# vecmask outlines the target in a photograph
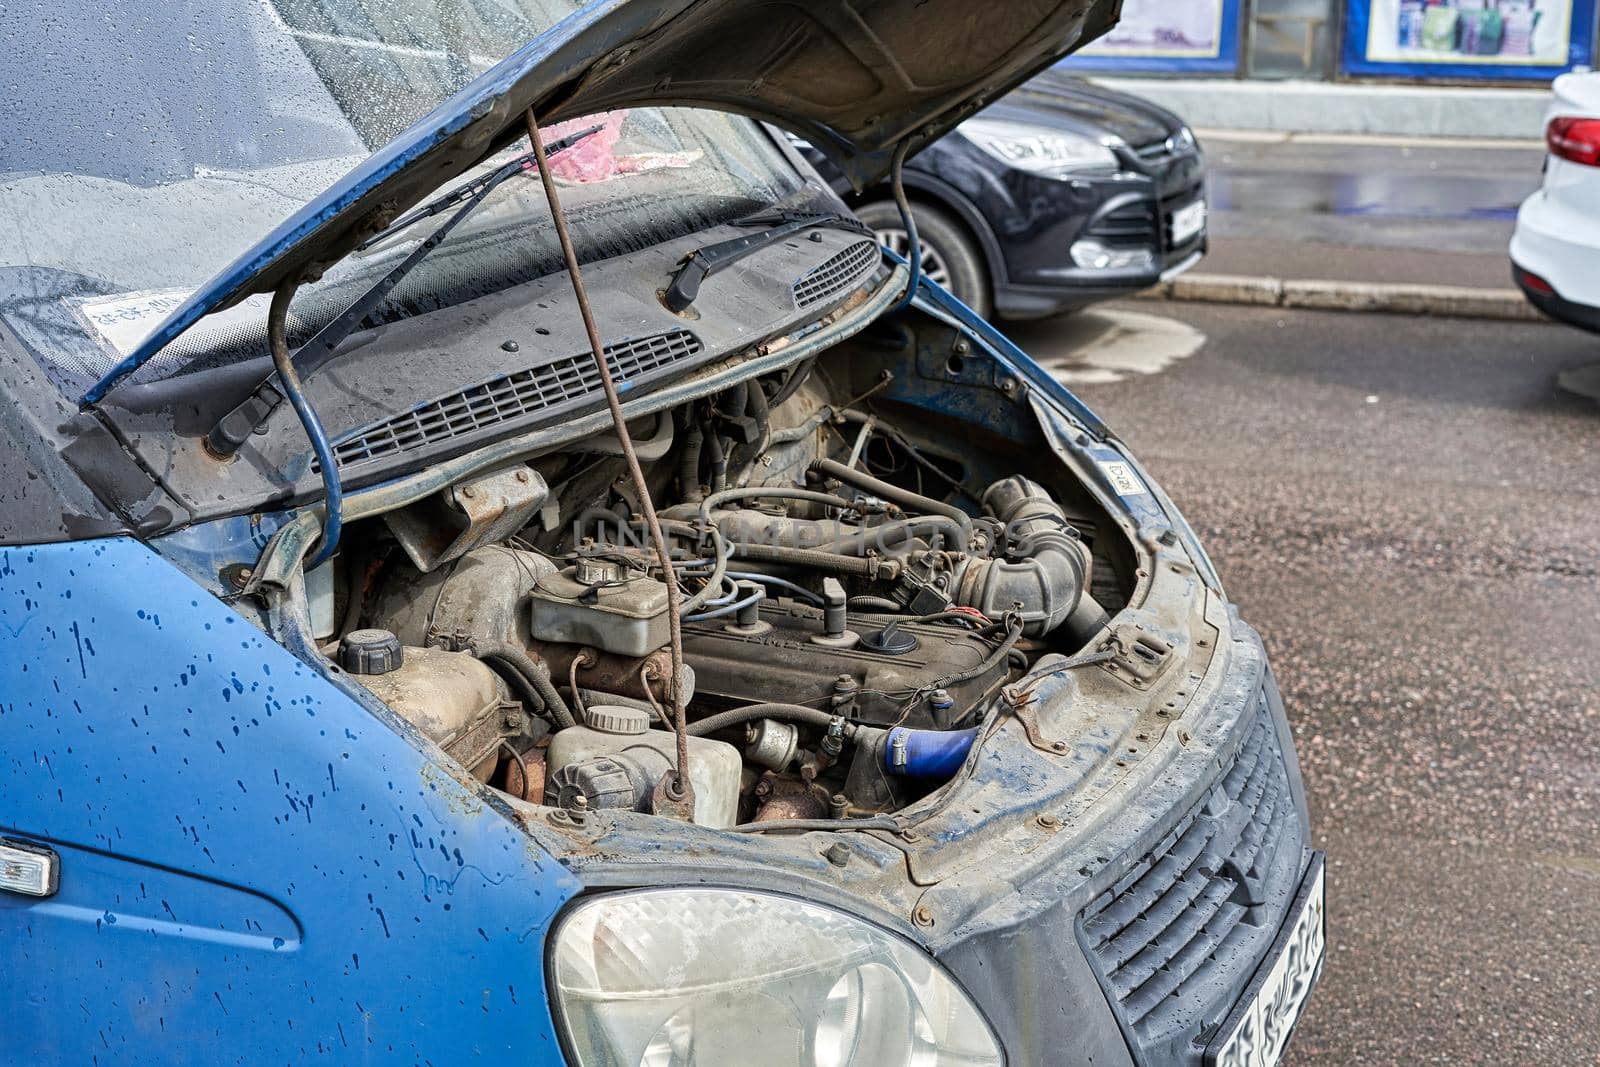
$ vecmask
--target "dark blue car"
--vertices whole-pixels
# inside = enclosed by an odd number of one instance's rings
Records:
[[[979,5],[951,0],[604,0],[579,8],[554,0],[86,0],[0,8],[5,114],[0,127],[0,904],[5,1063],[772,1065],[1274,1064],[1322,968],[1323,880],[1287,722],[1259,637],[1238,615],[1189,525],[1111,430],[983,319],[877,242],[770,123],[815,144],[856,188],[875,188],[997,96],[1110,27],[1116,0]]]
[[[1038,318],[1132,294],[1180,274],[1200,261],[1207,247],[1207,207],[1204,158],[1194,134],[1179,117],[1147,101],[1052,69],[1037,75],[917,154],[905,167],[905,182],[917,221],[924,272],[981,315],[1018,319]],[[880,183],[857,194],[825,155],[801,141],[808,158],[889,248],[905,255],[907,235],[889,189]]]

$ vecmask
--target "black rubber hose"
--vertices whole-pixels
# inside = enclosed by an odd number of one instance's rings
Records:
[[[794,722],[826,728],[838,717],[829,712],[801,705],[782,703],[767,703],[745,706],[716,714],[689,724],[688,731],[693,736],[705,736],[727,728],[760,719],[771,719]]]
[[[710,476],[708,484],[714,492],[726,488],[726,478],[727,460],[722,441],[715,429],[709,422],[702,426],[704,446],[710,462]]]
[[[742,486],[748,482],[758,459],[768,449],[771,435],[770,410],[765,392],[758,380],[753,380],[748,383],[745,412],[754,422],[756,438],[749,446],[748,454],[741,458],[734,482]]]
[[[915,216],[906,193],[903,180],[903,168],[912,139],[908,137],[901,141],[891,158],[891,189],[902,220],[902,226],[907,236],[907,255],[910,271],[906,292],[887,314],[897,314],[910,306],[916,296],[922,280],[921,262],[922,256],[921,243]]]
[[[770,408],[777,408],[792,395],[806,379],[816,361],[817,356],[811,356],[794,367],[774,395],[768,402]]]
[[[811,470],[896,504],[909,513],[942,515],[951,519],[961,528],[964,540],[960,548],[965,549],[971,540],[972,518],[959,508],[893,485],[887,482],[829,459],[820,459],[812,463]]]
[[[479,658],[496,660],[509,669],[508,675],[514,682],[518,677],[523,684],[518,687],[525,699],[532,698],[558,729],[565,729],[577,724],[571,711],[548,676],[524,650],[508,643],[495,643],[477,649]]]
[[[894,562],[876,558],[866,558],[816,550],[759,544],[736,544],[731,545],[733,558],[757,562],[779,564],[841,575],[871,579],[887,576],[887,571],[895,566]]]
[[[703,431],[691,415],[685,420],[684,441],[680,454],[678,474],[682,498],[686,503],[697,504],[703,497],[700,480],[700,465],[703,443]]]
[[[748,380],[736,383],[725,390],[718,398],[717,404],[720,412],[726,416],[738,417],[744,415],[746,410],[749,384]]]

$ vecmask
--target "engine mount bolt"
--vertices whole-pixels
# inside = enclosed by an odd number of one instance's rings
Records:
[[[835,842],[826,849],[823,854],[830,864],[841,868],[847,866],[851,853],[850,847],[842,842]]]
[[[849,806],[849,799],[843,794],[833,794],[829,801],[829,808],[831,816],[836,819],[842,819],[846,816]]]
[[[924,904],[919,904],[914,910],[913,915],[913,919],[917,926],[930,927],[934,925],[935,919],[934,914],[931,908]]]
[[[772,782],[768,779],[763,779],[755,785],[755,795],[763,798],[769,796],[773,790]]]

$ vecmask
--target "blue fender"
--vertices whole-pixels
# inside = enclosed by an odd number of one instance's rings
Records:
[[[562,1062],[545,989],[544,940],[556,913],[580,884],[502,810],[436,762],[427,745],[358,703],[138,541],[113,539],[0,550],[0,834],[46,844],[60,855],[60,890],[45,900],[0,892],[0,954],[7,1063],[193,1064]]]

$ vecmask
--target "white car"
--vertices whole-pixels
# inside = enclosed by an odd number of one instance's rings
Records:
[[[1600,333],[1600,72],[1563,74],[1553,82],[1554,98],[1546,117],[1545,137],[1548,148],[1542,187],[1522,204],[1510,248],[1514,279],[1531,302],[1550,317]]]

